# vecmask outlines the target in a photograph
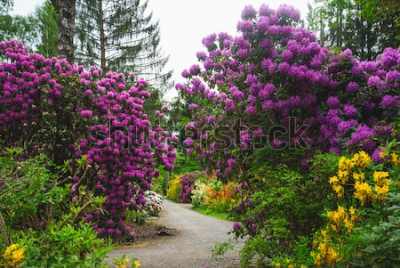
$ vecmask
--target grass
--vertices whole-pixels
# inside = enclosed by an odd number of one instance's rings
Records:
[[[217,218],[230,221],[233,220],[228,216],[231,215],[227,212],[223,212],[215,211],[210,209],[206,206],[199,206],[201,207],[193,208],[193,210],[194,210],[205,215],[211,216]]]

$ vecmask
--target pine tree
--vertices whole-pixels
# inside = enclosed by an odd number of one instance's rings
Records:
[[[92,65],[101,67],[104,71],[115,71],[125,73],[134,72],[136,75],[145,77],[155,88],[164,90],[171,86],[169,82],[172,72],[163,72],[164,67],[169,59],[162,54],[160,47],[160,37],[159,22],[152,23],[152,13],[147,13],[148,0],[143,2],[140,0],[78,0],[77,7],[77,21],[75,37],[76,41],[76,62],[83,65],[88,66]]]

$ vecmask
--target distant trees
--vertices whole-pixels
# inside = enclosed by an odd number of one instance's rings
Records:
[[[145,77],[155,88],[161,89],[165,89],[170,86],[169,81],[172,75],[171,71],[163,73],[163,69],[168,60],[162,53],[160,49],[160,40],[159,23],[152,23],[152,13],[147,12],[148,1],[132,0],[123,0],[119,1],[105,0],[78,0],[77,5],[77,12],[75,33],[76,47],[76,61],[86,66],[96,65],[105,70],[116,71],[125,73],[132,72]]]
[[[37,46],[37,52],[43,55],[47,58],[49,58],[57,56],[58,29],[58,15],[54,6],[50,2],[46,1],[43,5],[37,8],[35,12],[35,16],[38,21],[37,26],[39,28],[40,42]]]
[[[12,16],[9,14],[13,8],[13,0],[0,0],[0,41],[2,41],[14,39],[22,42],[31,47],[36,41],[37,37],[37,32],[35,28],[35,20],[33,16]]]
[[[319,34],[320,44],[325,46],[342,50],[349,47],[358,58],[372,60],[386,47],[397,47],[400,45],[399,32],[400,28],[399,13],[400,0],[388,0],[384,1],[368,0],[314,0],[314,4],[309,6],[309,12],[307,16],[308,24],[310,30]]]

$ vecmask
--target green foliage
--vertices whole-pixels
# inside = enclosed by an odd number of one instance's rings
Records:
[[[232,218],[229,212],[218,211],[211,208],[205,205],[200,205],[202,206],[193,207],[194,210],[203,214],[206,215],[221,219],[226,220],[231,220]]]
[[[149,215],[148,211],[144,210],[136,211],[138,210],[131,209],[126,211],[126,221],[129,222],[135,222],[139,224],[145,224],[146,220],[148,219]]]
[[[170,175],[170,172],[165,170],[162,166],[158,169],[160,170],[160,175],[152,179],[152,190],[159,194],[164,195],[166,195],[167,187],[167,181]]]
[[[353,52],[353,54],[362,59],[372,60],[387,47],[392,47],[396,48],[400,45],[400,41],[398,33],[400,25],[398,17],[399,7],[398,1],[387,0],[383,1],[371,0],[330,0],[328,1],[314,0],[314,4],[309,7],[308,20],[308,24],[311,31],[319,33],[320,43],[335,50],[343,50],[349,47]]]
[[[49,172],[47,168],[49,161],[46,157],[42,155],[22,161],[20,157],[22,153],[22,149],[14,148],[7,148],[5,155],[0,156],[0,165],[2,168],[0,171],[0,182],[4,184],[0,189],[0,211],[3,215],[10,228],[21,228],[26,231],[31,228],[38,229],[41,221],[48,221],[61,212],[53,205],[59,204],[65,200],[70,191],[66,188],[58,185],[57,176]]]
[[[176,156],[176,160],[174,164],[174,169],[173,173],[176,174],[183,174],[187,172],[191,172],[199,170],[202,170],[201,166],[199,165],[198,160],[196,157],[188,156],[186,153],[178,152]]]
[[[286,255],[274,257],[271,261],[271,264],[276,267],[313,267],[314,263],[312,258],[310,254],[311,249],[310,248],[311,241],[310,237],[302,236],[296,244],[293,250],[293,254],[289,256]]]
[[[114,258],[113,261],[116,268],[119,268],[138,267],[140,266],[140,262],[134,257],[129,258],[126,254],[123,254],[122,256],[118,258]]]
[[[23,43],[31,48],[36,44],[38,35],[37,22],[36,18],[30,15],[28,16],[22,16],[18,15],[14,16],[8,14],[0,15],[0,41],[12,40],[16,40]]]
[[[270,264],[271,259],[280,258],[287,258],[298,252],[299,256],[297,262],[301,259],[307,259],[304,257],[305,245],[304,238],[312,234],[314,230],[320,227],[324,222],[319,216],[322,212],[324,208],[324,200],[327,194],[325,186],[310,176],[302,175],[298,172],[291,169],[284,165],[278,165],[277,167],[268,169],[266,167],[255,174],[253,178],[250,178],[250,182],[257,191],[248,191],[249,198],[240,204],[234,211],[243,211],[241,215],[243,224],[236,233],[237,237],[247,235],[249,235],[241,252],[241,264],[244,268],[255,261],[259,266]],[[317,157],[315,165],[325,157]]]
[[[8,13],[11,8],[12,10],[13,4],[14,4],[12,0],[0,0],[0,16]]]
[[[25,248],[25,259],[21,266],[28,267],[99,267],[106,256],[108,251],[111,250],[111,240],[108,244],[105,240],[97,238],[97,233],[88,225],[83,224],[75,227],[68,224],[60,228],[60,224],[52,222],[45,230],[31,231],[28,233],[20,232],[14,235],[14,241],[16,241]]]
[[[54,166],[47,157],[41,155],[27,159],[20,158],[24,150],[17,148],[7,148],[2,150],[0,157],[0,212],[5,219],[8,234],[14,242],[22,246],[25,250],[25,259],[21,266],[32,267],[98,267],[110,249],[110,245],[105,241],[97,238],[97,233],[91,226],[78,221],[82,215],[94,209],[100,209],[106,198],[96,197],[82,186],[74,202],[70,202],[72,192],[69,185],[63,186],[62,168]],[[87,164],[85,159],[77,160],[80,170]],[[60,174],[52,173],[49,168],[60,171]],[[4,250],[1,242],[0,251]]]
[[[349,239],[350,247],[348,254],[350,254],[348,262],[353,267],[398,267],[400,264],[399,250],[400,246],[400,205],[400,193],[390,193],[388,199],[388,201],[381,211],[385,218],[377,224],[373,222],[355,229],[353,235]]]
[[[41,54],[48,58],[56,57],[57,55],[58,28],[58,16],[54,7],[48,0],[43,5],[37,8],[35,12],[35,16],[38,22],[37,26],[39,30],[41,42],[36,46],[37,53]]]

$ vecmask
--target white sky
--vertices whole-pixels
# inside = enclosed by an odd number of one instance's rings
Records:
[[[307,3],[313,3],[313,0],[298,0],[294,1],[286,0],[149,0],[149,5],[148,10],[153,12],[153,19],[160,21],[161,35],[161,47],[166,55],[170,55],[170,59],[167,65],[167,70],[173,69],[174,73],[173,78],[176,83],[185,81],[181,76],[181,72],[197,62],[196,56],[196,52],[205,50],[202,45],[202,38],[212,33],[227,32],[232,35],[236,36],[236,25],[240,18],[241,12],[246,5],[251,5],[257,9],[264,3],[275,9],[280,5],[285,3],[291,5],[300,10],[302,19],[305,19],[308,10]],[[14,13],[24,15],[34,11],[35,7],[44,2],[44,0],[14,0]],[[173,88],[165,97],[168,100],[177,94]]]

